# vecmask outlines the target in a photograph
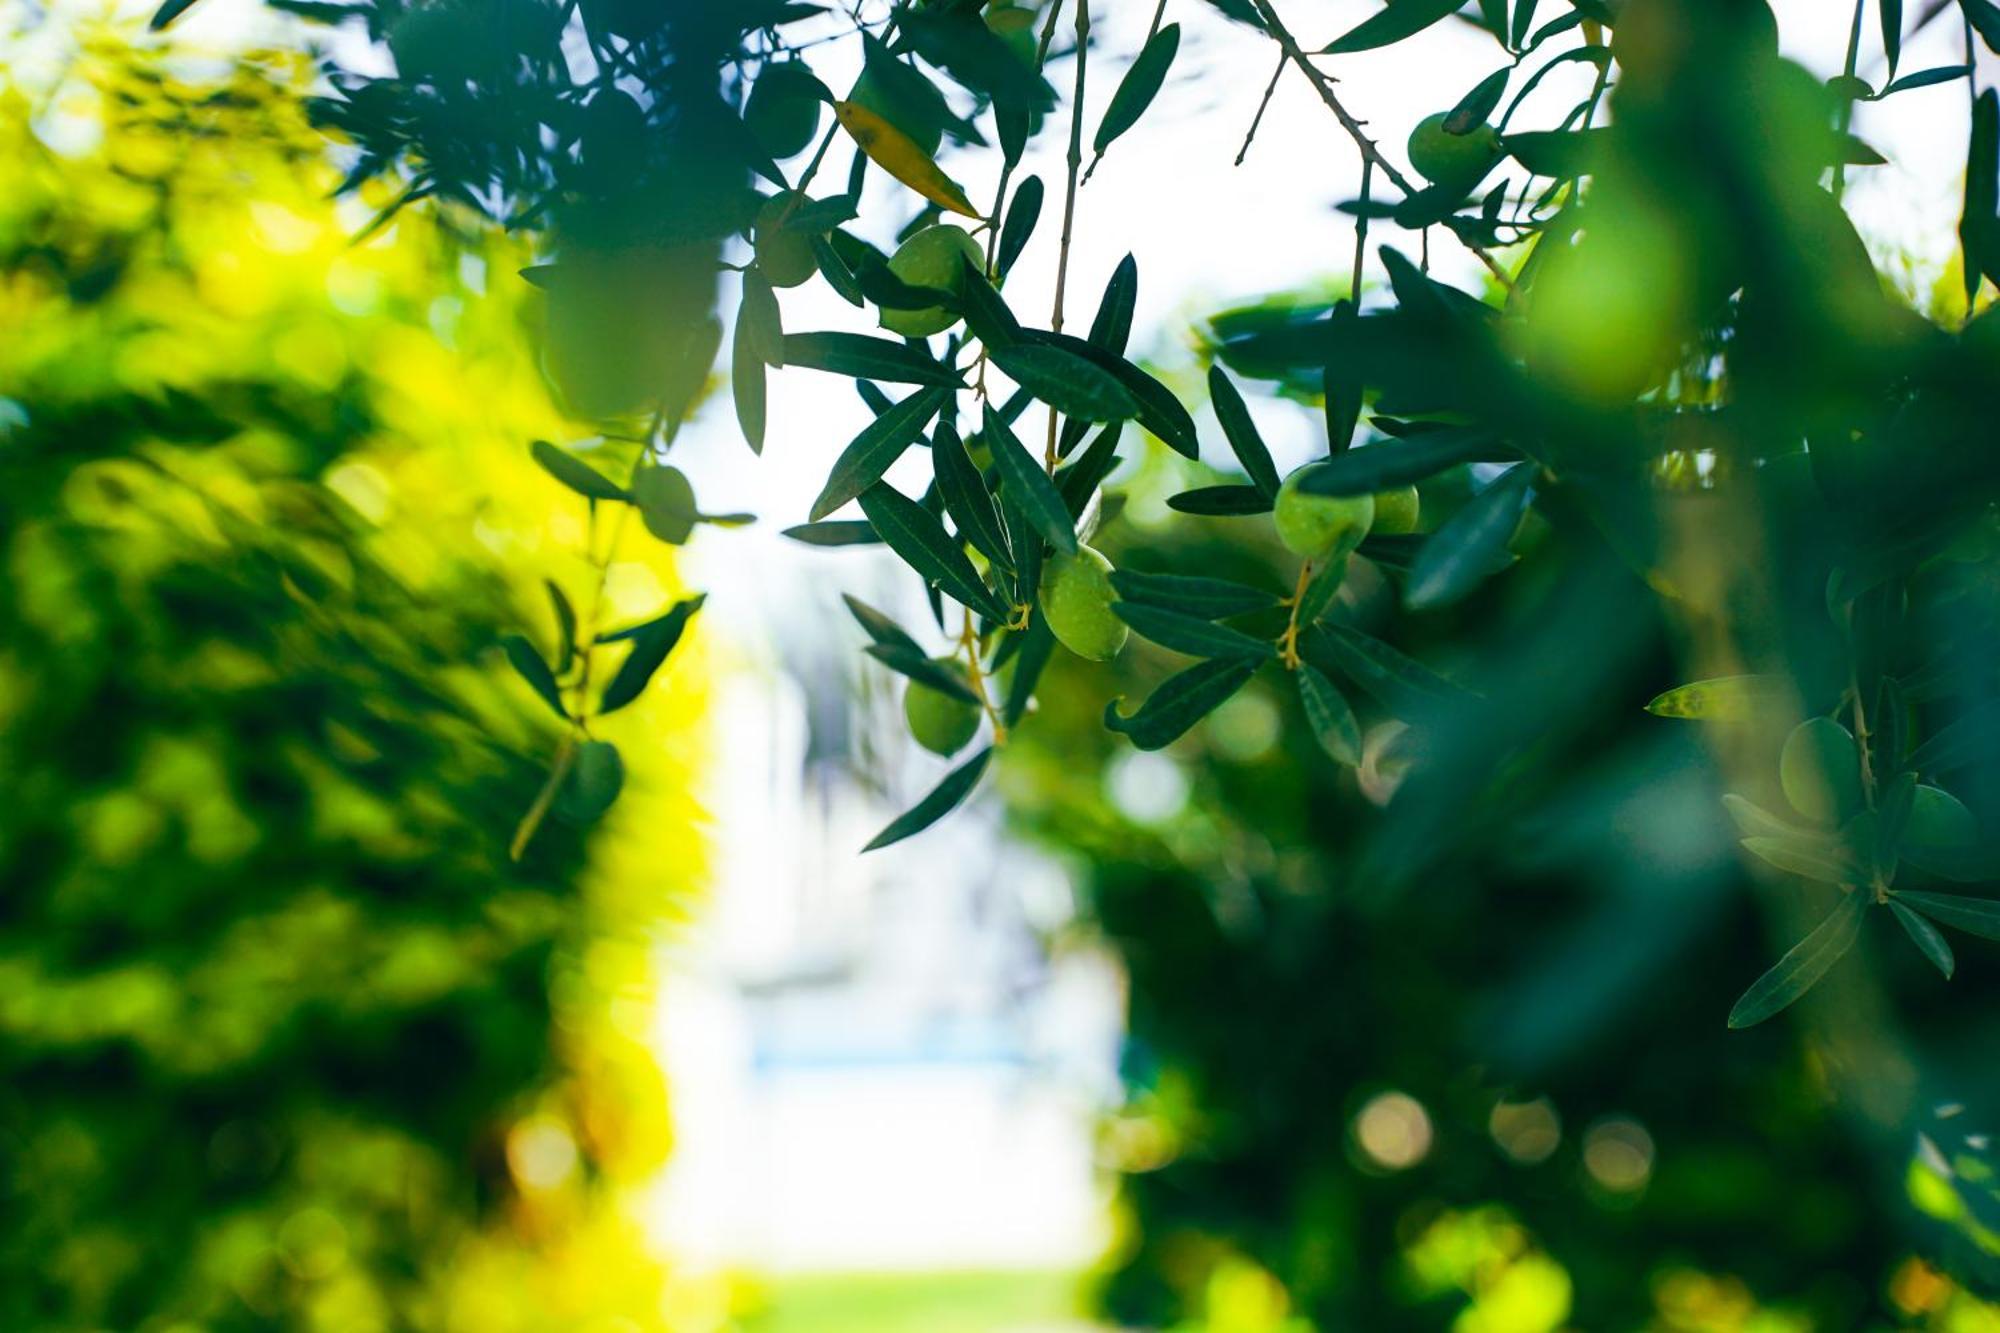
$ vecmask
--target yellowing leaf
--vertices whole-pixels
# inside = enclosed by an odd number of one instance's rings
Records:
[[[833,104],[838,121],[865,154],[895,178],[946,210],[976,218],[980,216],[961,190],[914,141],[875,112],[850,101],[840,101]]]

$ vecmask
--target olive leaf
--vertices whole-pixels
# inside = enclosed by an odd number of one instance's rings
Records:
[[[1013,655],[1013,664],[1002,714],[1002,721],[1010,727],[1018,723],[1026,713],[1043,670],[1053,653],[1055,641],[1052,631],[1048,628],[1045,617],[1035,616],[1025,631],[1010,637],[1009,642],[1020,645]]]
[[[1955,955],[1949,944],[1931,922],[1893,897],[1888,904],[1892,914],[1927,960],[1931,962],[1948,981],[1955,971]]]
[[[1461,7],[1463,0],[1390,0],[1384,9],[1368,18],[1322,49],[1321,54],[1343,54],[1373,49],[1401,41],[1437,23]]]
[[[1008,608],[982,580],[959,546],[928,510],[880,481],[862,492],[859,498],[864,513],[885,542],[927,582],[974,611],[997,621],[1007,618]]]
[[[916,391],[881,414],[858,434],[833,464],[824,487],[809,510],[810,521],[820,521],[878,481],[922,433],[952,395],[942,387]]]
[[[782,530],[782,535],[809,545],[831,548],[849,546],[876,545],[882,542],[870,523],[864,520],[831,520],[822,522],[795,525]]]
[[[1094,363],[1115,376],[1137,403],[1136,413],[1132,414],[1141,426],[1184,457],[1198,460],[1199,446],[1193,418],[1175,396],[1159,381],[1120,355],[1082,339],[1077,339],[1065,334],[1036,330],[1028,335],[1035,341],[1058,346]]]
[[[784,362],[789,366],[798,366],[856,378],[930,386],[959,387],[959,375],[953,368],[938,361],[920,346],[862,334],[842,332],[811,332],[784,335]]]
[[[502,639],[502,646],[510,666],[558,716],[567,719],[569,713],[562,700],[559,686],[548,664],[528,639],[518,634],[509,634]]]
[[[964,674],[944,667],[915,645],[877,642],[864,649],[867,655],[892,670],[931,689],[966,703],[981,704],[980,696],[972,690]]]
[[[1029,175],[1017,186],[1003,225],[995,254],[995,271],[1003,279],[1009,273],[1033,234],[1044,204],[1045,188],[1039,176]]]
[[[557,623],[558,639],[558,657],[553,669],[558,677],[567,672],[575,659],[578,634],[578,620],[571,602],[560,586],[546,577],[543,581]]]
[[[1107,703],[1104,714],[1105,728],[1126,735],[1139,750],[1157,750],[1166,747],[1235,694],[1256,673],[1261,661],[1255,657],[1211,659],[1193,666],[1162,683],[1135,714],[1127,718],[1118,712],[1118,699]]]
[[[2000,900],[1923,892],[1896,891],[1894,898],[1938,922],[1983,938],[2000,940]]]
[[[1301,635],[1302,651],[1317,665],[1330,665],[1355,681],[1392,709],[1413,699],[1451,700],[1465,698],[1468,691],[1385,642],[1345,625],[1327,623],[1313,628]]]
[[[1132,66],[1127,70],[1102,118],[1093,141],[1094,159],[1085,175],[1086,181],[1111,144],[1138,122],[1158,94],[1177,54],[1181,36],[1180,24],[1170,22],[1151,34]]]
[[[843,601],[856,621],[876,644],[894,647],[907,647],[910,651],[922,653],[919,644],[888,616],[852,595],[843,594]]]
[[[1362,757],[1359,727],[1349,701],[1327,676],[1309,663],[1301,663],[1297,672],[1299,693],[1309,724],[1322,748],[1338,762],[1351,766],[1360,764]]]
[[[680,601],[659,618],[622,633],[632,641],[632,648],[602,695],[598,709],[599,715],[615,712],[636,700],[682,638],[688,621],[702,607],[705,597],[697,596]]]
[[[1300,595],[1292,618],[1302,630],[1317,624],[1334,602],[1344,582],[1347,566],[1347,557],[1318,562]]]
[[[1204,619],[1223,619],[1276,607],[1280,600],[1276,594],[1241,583],[1217,578],[1151,573],[1122,569],[1112,572],[1110,579],[1113,587],[1127,603],[1146,603]]]
[[[1177,652],[1197,657],[1270,657],[1276,654],[1276,645],[1208,619],[1148,603],[1113,602],[1110,609],[1137,633],[1153,642]]]
[[[1760,835],[1741,839],[1744,848],[1778,869],[1821,882],[1848,885],[1858,884],[1866,880],[1865,872],[1842,847],[1830,840]]]
[[[1006,533],[983,476],[971,460],[957,432],[948,420],[941,419],[933,433],[932,457],[937,494],[960,534],[988,559],[1010,569],[1013,562]]]
[[[1463,507],[1425,542],[1409,571],[1404,594],[1405,605],[1414,610],[1440,607],[1462,599],[1498,569],[1511,562],[1508,546],[1531,499],[1536,469],[1531,463],[1516,463]]]
[[[1646,711],[1662,718],[1741,722],[1771,715],[1772,709],[1783,709],[1792,706],[1792,687],[1785,677],[1766,675],[1739,675],[1712,678],[1679,686],[1659,694],[1646,705]]]
[[[863,852],[878,850],[906,839],[928,828],[963,803],[978,784],[990,762],[992,751],[990,745],[953,770],[915,806],[891,822],[863,848]]]
[[[1370,494],[1424,481],[1452,467],[1473,462],[1512,462],[1520,455],[1500,442],[1492,432],[1472,427],[1452,427],[1384,441],[1344,451],[1305,472],[1297,483],[1301,492],[1337,496]]]
[[[1071,349],[1047,342],[1029,341],[988,350],[992,364],[1040,400],[1066,416],[1096,422],[1122,420],[1138,415],[1139,404],[1116,375]]]
[[[1209,387],[1213,408],[1235,455],[1259,491],[1272,498],[1276,498],[1280,482],[1274,462],[1253,421],[1242,396],[1219,365],[1212,365],[1209,374]]]
[[[1727,1024],[1730,1029],[1743,1029],[1763,1021],[1792,1004],[1822,978],[1851,949],[1857,938],[1869,898],[1864,892],[1850,891],[1821,924],[1791,949],[1746,991],[1729,1013]]]
[[[751,345],[755,337],[747,320],[739,316],[734,333],[731,364],[732,399],[741,432],[754,453],[761,454],[764,442],[767,414],[766,364],[762,357]]]
[[[988,403],[986,407],[983,428],[1002,487],[1003,500],[1043,538],[1065,554],[1075,554],[1078,544],[1071,515],[1055,483]]]
[[[1245,516],[1269,513],[1273,507],[1273,498],[1258,487],[1251,485],[1224,484],[1197,488],[1170,496],[1167,505],[1178,512],[1208,516]]]
[[[1448,113],[1443,125],[1446,132],[1455,135],[1465,135],[1488,120],[1505,92],[1513,67],[1509,65],[1491,73],[1465,95]]]
[[[683,472],[672,466],[655,465],[642,468],[634,480],[631,499],[639,510],[644,526],[658,539],[671,545],[680,545],[688,540],[700,515],[691,484]]]
[[[545,441],[537,440],[530,444],[531,455],[542,468],[562,484],[577,493],[593,500],[624,501],[631,498],[627,490],[567,451]]]

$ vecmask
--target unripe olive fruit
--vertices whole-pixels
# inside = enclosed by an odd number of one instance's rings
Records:
[[[1903,840],[1914,845],[1940,847],[1969,845],[1978,839],[1978,823],[1968,808],[1948,792],[1934,786],[1920,785],[1915,788]]]
[[[1780,759],[1780,778],[1784,796],[1799,814],[1821,823],[1838,823],[1860,808],[1863,800],[1859,767],[1859,751],[1853,735],[1843,726],[1829,718],[1815,717],[1800,724],[1785,740]]]
[[[814,141],[821,118],[820,90],[817,79],[798,61],[768,64],[758,78],[744,107],[744,121],[753,137],[771,158],[781,160],[801,154]]]
[[[984,255],[975,239],[963,229],[948,223],[925,228],[908,238],[889,259],[889,269],[894,276],[908,285],[957,292],[963,280],[962,264],[969,261],[976,269],[984,269]],[[882,308],[881,326],[906,338],[925,338],[948,329],[960,319],[956,311],[940,306],[917,309]]]
[[[1325,463],[1315,463],[1296,470],[1283,482],[1275,501],[1274,520],[1279,538],[1292,553],[1312,559],[1337,557],[1353,550],[1369,532],[1375,517],[1375,499],[1371,496],[1334,496],[1309,493],[1301,489],[1301,482]]]
[[[1374,494],[1374,517],[1371,532],[1382,535],[1401,535],[1413,533],[1418,530],[1421,508],[1419,491],[1412,485]]]
[[[624,766],[617,748],[609,742],[587,741],[578,746],[554,801],[554,811],[558,817],[575,824],[589,824],[602,817],[616,801],[624,784]]]
[[[1109,579],[1114,567],[1100,552],[1082,545],[1075,555],[1055,554],[1046,562],[1039,587],[1039,602],[1047,624],[1057,640],[1076,655],[1098,661],[1111,659],[1123,648],[1130,631],[1110,608],[1117,597]]]
[[[904,712],[911,735],[923,748],[941,756],[950,756],[964,747],[978,731],[982,712],[977,705],[913,680],[905,687]],[[935,658],[937,665],[949,672],[962,673],[964,668],[955,658]]]
[[[761,206],[755,222],[755,253],[758,266],[774,287],[786,288],[800,286],[815,274],[817,267],[808,235],[804,231],[784,229],[782,221],[790,208],[794,195],[787,193],[774,196]]]
[[[1412,132],[1407,143],[1408,156],[1413,168],[1428,180],[1441,184],[1464,183],[1468,188],[1496,162],[1500,154],[1499,135],[1490,125],[1481,125],[1462,135],[1451,133],[1444,128],[1448,113],[1437,113],[1421,121]]]

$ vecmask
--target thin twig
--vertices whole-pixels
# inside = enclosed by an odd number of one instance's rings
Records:
[[[1065,205],[1059,247],[1058,265],[1050,329],[1058,334],[1063,330],[1068,266],[1070,257],[1080,170],[1082,165],[1082,134],[1086,84],[1088,39],[1090,26],[1089,0],[1076,0],[1075,32],[1076,36],[1076,64],[1070,132],[1066,161]],[[1057,411],[1051,406],[1048,413],[1047,441],[1045,448],[1045,467],[1052,475],[1057,468]]]
[[[1276,87],[1288,60],[1287,55],[1281,50],[1278,59],[1249,128],[1242,146],[1232,165],[1241,166],[1245,160],[1271,101]]]
[[[1356,144],[1366,162],[1373,162],[1391,183],[1407,196],[1417,192],[1409,180],[1382,152],[1376,142],[1365,133],[1364,123],[1351,114],[1333,91],[1330,78],[1312,64],[1277,14],[1269,0],[1250,0],[1285,55],[1310,81],[1322,100]],[[1514,287],[1512,278],[1488,250],[1460,236],[1459,240],[1495,277],[1510,293]]]
[[[1361,210],[1357,216],[1355,249],[1351,279],[1350,298],[1354,310],[1358,315],[1360,308],[1369,219],[1368,210],[1372,200],[1372,179],[1375,163],[1364,157],[1359,199]]]

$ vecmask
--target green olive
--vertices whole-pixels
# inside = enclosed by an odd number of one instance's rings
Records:
[[[1915,789],[1904,835],[1906,841],[1917,846],[1965,846],[1978,840],[1978,827],[1976,819],[1965,805],[1949,793],[1935,786],[1919,785]]]
[[[1338,557],[1352,551],[1369,532],[1375,517],[1375,499],[1371,496],[1336,496],[1315,494],[1301,490],[1301,481],[1326,464],[1313,463],[1294,471],[1282,484],[1275,502],[1274,519],[1279,538],[1292,553],[1311,559]]]
[[[911,735],[923,748],[941,756],[950,756],[962,748],[977,734],[982,713],[977,705],[912,680],[905,688],[904,713]],[[936,665],[949,672],[962,673],[964,666],[954,657],[935,658]]]
[[[1493,166],[1500,156],[1499,135],[1490,125],[1482,125],[1461,136],[1444,129],[1448,113],[1437,113],[1420,122],[1408,138],[1407,151],[1411,165],[1420,174],[1434,183],[1449,185],[1462,183],[1468,189]]]
[[[617,748],[611,742],[585,741],[577,747],[554,802],[554,812],[561,818],[573,824],[590,824],[602,817],[616,801],[624,784],[624,766]]]
[[[758,267],[775,288],[799,287],[818,271],[809,236],[803,231],[785,229],[781,223],[795,196],[784,192],[766,201],[757,214],[755,229],[755,253]]]
[[[1057,553],[1049,558],[1040,581],[1039,602],[1047,624],[1057,640],[1080,657],[1101,661],[1114,657],[1124,646],[1130,630],[1110,608],[1118,598],[1109,580],[1114,567],[1100,552],[1083,545],[1074,556]]]
[[[1785,797],[1799,814],[1823,824],[1836,824],[1859,809],[1863,801],[1860,777],[1858,747],[1850,731],[1830,718],[1816,717],[1801,723],[1785,740],[1780,759],[1780,780]]]
[[[821,120],[820,84],[803,63],[795,61],[768,64],[756,80],[744,109],[744,121],[752,136],[772,159],[783,160],[798,155],[813,143]]]
[[[1402,535],[1416,532],[1419,526],[1421,507],[1420,496],[1416,487],[1412,485],[1378,493],[1373,497],[1375,506],[1372,533],[1384,535]]]
[[[920,230],[902,244],[889,261],[889,269],[896,278],[912,286],[956,292],[962,283],[962,263],[969,262],[983,271],[985,257],[976,240],[962,228],[949,224],[939,224]],[[882,327],[908,338],[924,338],[945,331],[960,320],[956,311],[939,306],[917,309],[884,308],[881,312]]]

